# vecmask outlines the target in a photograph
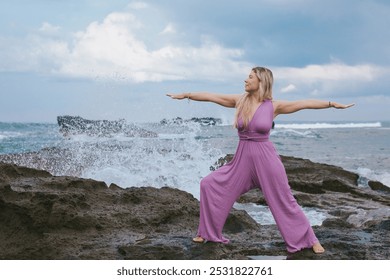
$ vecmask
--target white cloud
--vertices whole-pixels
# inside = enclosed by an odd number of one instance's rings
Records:
[[[379,66],[367,64],[352,65],[348,65],[339,61],[321,65],[309,65],[301,68],[287,67],[279,67],[273,68],[275,79],[281,84],[289,84],[287,86],[282,87],[278,90],[282,93],[286,93],[299,88],[299,93],[305,95],[317,96],[334,95],[334,94],[343,95],[354,94],[354,92],[361,92],[362,88],[371,85],[375,82],[380,82],[382,78],[390,74],[390,69]]]
[[[383,75],[387,70],[381,67],[373,65],[364,64],[352,66],[341,63],[330,63],[332,64],[318,65],[309,65],[303,68],[282,67],[274,70],[275,74],[279,79],[290,80],[296,80],[302,83],[311,83],[321,81],[356,81],[369,82]]]
[[[57,34],[61,27],[52,25],[50,23],[46,22],[45,21],[39,29],[40,32],[46,34],[50,35]]]
[[[68,46],[68,53],[58,57],[60,66],[54,70],[57,74],[75,77],[107,79],[114,79],[120,81],[138,82],[193,79],[224,80],[239,72],[241,74],[245,63],[237,61],[243,54],[243,50],[225,48],[217,43],[210,40],[205,40],[200,47],[186,46],[177,46],[170,44],[163,45],[156,49],[152,50],[141,40],[137,36],[137,30],[142,32],[143,24],[132,13],[112,13],[107,16],[102,23],[96,22],[91,23],[85,30],[77,33],[72,47]],[[173,24],[168,24],[163,32],[174,32]],[[56,54],[60,52],[52,49]]]
[[[291,92],[296,90],[297,89],[295,85],[293,84],[289,84],[288,86],[281,88],[280,92],[281,91],[283,93]]]
[[[202,38],[201,46],[179,45],[165,39],[164,44],[153,39],[153,46],[149,45],[147,40],[141,38],[157,38],[158,32],[149,36],[144,32],[152,32],[146,27],[149,22],[144,22],[136,16],[134,9],[147,9],[147,4],[140,2],[134,2],[129,5],[134,11],[116,12],[108,14],[102,22],[92,22],[84,30],[73,33],[71,40],[67,40],[63,37],[46,36],[59,31],[60,27],[44,22],[37,32],[31,34],[11,47],[7,46],[0,56],[0,71],[29,71],[77,78],[98,79],[109,79],[124,82],[137,82],[176,80],[226,80],[238,74],[243,75],[249,66],[239,60],[243,55],[243,50],[226,48],[206,36]],[[162,33],[176,36],[176,30],[173,23],[167,22]],[[4,40],[1,44],[8,45]],[[175,42],[181,42],[175,37]]]
[[[244,79],[252,64],[243,59],[244,49],[227,48],[205,33],[200,35],[201,45],[193,46],[184,43],[189,40],[181,40],[180,36],[189,36],[181,31],[180,26],[163,17],[155,14],[159,11],[144,2],[131,2],[125,12],[116,12],[108,14],[103,21],[90,23],[85,29],[73,34],[71,40],[59,36],[61,28],[46,22],[42,23],[38,31],[19,41],[11,41],[0,37],[0,71],[35,71],[72,77],[95,79],[110,79],[127,82],[138,82],[176,80],[214,80],[225,81],[233,79]],[[388,69],[369,64],[347,65],[340,61],[332,61],[332,63],[321,65],[310,65],[301,68],[287,67],[272,67],[276,81],[281,84],[280,92],[285,93],[299,90],[319,95],[334,88],[355,87],[360,84],[373,82],[389,73]],[[156,19],[155,23],[150,21]]]
[[[145,9],[149,6],[148,5],[146,2],[135,1],[128,4],[127,8],[128,7],[130,9],[136,10]]]
[[[382,79],[390,74],[390,69],[375,65],[368,64],[348,65],[338,61],[322,65],[309,65],[301,68],[287,67],[277,67],[273,68],[274,76],[278,85],[288,84],[285,86],[277,86],[274,92],[287,93],[295,91],[294,98],[305,98],[309,97],[320,98],[326,96],[348,96],[364,94],[364,89],[374,88],[374,83],[383,84],[387,83]],[[370,92],[370,95],[374,95],[374,92]]]
[[[173,24],[171,23],[169,23],[164,29],[162,32],[160,32],[161,35],[168,34],[172,34],[176,33],[176,30]]]

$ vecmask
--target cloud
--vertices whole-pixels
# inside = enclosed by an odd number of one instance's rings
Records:
[[[146,2],[134,1],[136,2],[132,2],[126,6],[130,9],[136,10],[145,9],[149,6],[148,5]]]
[[[39,31],[43,34],[53,35],[54,34],[58,34],[60,27],[58,26],[51,25],[50,23],[46,22],[45,21],[39,29]]]
[[[279,82],[280,86],[279,92],[286,93],[299,88],[300,92],[304,94],[308,94],[314,96],[318,96],[331,95],[337,93],[346,95],[359,91],[362,95],[362,88],[367,87],[387,76],[390,74],[390,70],[389,68],[368,64],[348,65],[339,61],[321,65],[309,65],[301,68],[295,67],[277,67],[273,68],[275,79]]]
[[[45,35],[59,31],[60,27],[44,22],[36,34],[32,34],[19,44],[16,50],[8,49],[15,59],[18,53],[24,53],[24,60],[29,61],[23,65],[23,71],[36,71],[68,77],[94,79],[108,79],[123,82],[132,82],[139,83],[152,81],[157,82],[171,80],[224,80],[243,71],[248,64],[240,60],[244,53],[241,49],[226,48],[209,37],[203,36],[200,46],[194,46],[169,42],[161,43],[157,46],[151,46],[139,36],[145,29],[146,24],[135,15],[133,11],[115,12],[107,15],[102,22],[92,22],[84,30],[74,33],[71,41]],[[166,23],[164,30],[159,34],[175,34],[175,26],[171,23]],[[130,4],[133,9],[147,9],[146,5],[139,2]],[[17,70],[10,60],[1,69]],[[157,39],[159,32],[149,35]]]
[[[141,40],[137,36],[135,30],[142,29],[143,25],[132,13],[112,13],[106,17],[102,23],[95,22],[90,24],[85,31],[78,33],[76,42],[73,48],[69,50],[68,59],[63,61],[62,65],[58,70],[58,74],[78,77],[110,79],[116,79],[120,81],[128,81],[137,82],[194,79],[208,79],[213,80],[223,78],[223,70],[227,68],[235,72],[242,67],[243,63],[235,61],[243,55],[243,50],[225,48],[217,43],[210,41],[204,41],[199,47],[185,46],[176,46],[171,44],[163,45],[156,49],[151,49]],[[172,32],[174,28],[168,25],[164,32]]]
[[[160,34],[162,35],[169,34],[175,34],[176,32],[176,30],[173,24],[171,23],[169,23]]]
[[[103,20],[92,22],[77,32],[70,34],[65,32],[64,28],[44,21],[39,29],[22,39],[0,37],[0,71],[27,71],[75,78],[98,79],[108,79],[116,81],[135,83],[185,80],[228,81],[243,79],[254,64],[246,59],[245,42],[237,47],[228,47],[209,34],[193,33],[171,18],[166,18],[162,10],[144,2],[132,2],[121,12],[110,13]],[[331,63],[309,65],[302,67],[272,67],[280,92],[285,93],[296,91],[319,95],[328,93],[335,89],[354,88],[372,83],[389,74],[389,69],[371,64],[363,64],[349,65],[333,59]],[[279,4],[286,0],[278,0]]]
[[[320,81],[346,81],[350,80],[371,81],[377,78],[383,74],[387,71],[383,68],[378,66],[366,64],[357,65],[353,66],[344,64],[340,62],[338,63],[334,63],[322,65],[308,65],[303,68],[283,67],[279,68],[275,70],[277,76],[282,79],[292,79],[297,80],[303,83],[310,83]]]
[[[285,93],[289,92],[294,91],[296,90],[296,86],[292,84],[290,84],[287,86],[280,89],[282,90],[279,90],[283,93]]]

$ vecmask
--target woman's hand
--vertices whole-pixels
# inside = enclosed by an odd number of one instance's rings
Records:
[[[330,102],[331,107],[338,109],[344,109],[354,106],[355,104],[353,103],[346,105],[335,102]]]
[[[165,94],[168,96],[172,98],[172,99],[176,99],[180,100],[182,99],[189,98],[189,93],[183,93],[179,94]]]

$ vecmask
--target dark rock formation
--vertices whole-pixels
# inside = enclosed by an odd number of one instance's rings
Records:
[[[204,126],[207,126],[218,125],[222,124],[222,120],[218,118],[206,117],[201,118],[193,117],[190,121],[194,122],[199,123]]]
[[[180,190],[166,187],[159,189],[148,187],[123,189],[115,185],[106,186],[103,182],[73,177],[56,177],[45,171],[27,168],[0,162],[0,259],[246,259],[250,256],[261,256],[266,258],[313,259],[389,259],[390,232],[390,199],[387,193],[357,186],[357,175],[333,166],[312,163],[306,160],[284,157],[283,160],[286,167],[294,194],[301,205],[319,208],[330,214],[321,226],[315,226],[314,230],[327,251],[321,255],[316,255],[309,249],[287,256],[284,243],[275,225],[258,225],[245,211],[232,210],[224,229],[224,233],[231,241],[228,245],[212,243],[195,244],[190,240],[196,233],[199,214],[199,202],[191,195]],[[240,198],[241,202],[265,203],[260,192],[252,191]]]
[[[368,184],[371,189],[381,191],[386,193],[390,193],[390,188],[387,186],[386,186],[380,182],[376,181],[369,181]]]
[[[201,117],[203,118],[196,117],[190,118],[192,119],[185,120],[180,117],[177,117],[170,120],[166,119],[161,120],[160,123],[162,125],[173,124],[180,125],[184,123],[193,122],[198,123],[203,126],[209,126],[218,125],[222,124],[222,120],[218,118],[208,117]]]
[[[198,118],[200,117],[194,117],[190,119],[186,120],[185,120],[180,117],[177,117],[170,120],[166,119],[161,120],[160,123],[162,125],[173,124],[180,125],[184,123],[193,122],[198,123],[203,126],[209,126],[220,125],[222,124],[222,120],[219,118],[208,117],[204,117]],[[273,121],[272,126],[273,129],[275,127],[275,123]]]
[[[123,119],[113,121],[105,120],[89,120],[82,118],[78,116],[58,116],[57,121],[60,128],[60,131],[64,136],[84,134],[89,136],[108,137],[113,135],[122,133],[128,137],[157,137],[158,135],[154,132],[143,129],[132,124],[129,124]]]
[[[199,214],[198,202],[191,194],[172,188],[164,188],[160,189],[149,187],[123,189],[115,185],[108,187],[102,182],[72,177],[52,177],[49,172],[0,163],[0,259],[202,259],[243,258],[255,249],[234,240],[233,245],[209,244],[205,247],[191,242],[191,237],[195,235]],[[247,240],[257,239],[250,234],[260,235],[259,226],[243,211],[232,211],[226,226],[227,235]],[[275,237],[279,242],[278,251],[283,252],[280,237]]]

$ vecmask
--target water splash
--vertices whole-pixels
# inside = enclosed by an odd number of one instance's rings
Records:
[[[208,146],[206,140],[199,137],[202,133],[200,124],[191,122],[176,124],[172,123],[167,125],[154,127],[155,130],[160,130],[157,138],[129,138],[122,135],[107,138],[84,136],[72,136],[60,145],[72,155],[67,157],[65,165],[78,166],[74,171],[81,174],[67,174],[104,181],[108,184],[114,183],[122,187],[141,186],[152,186],[156,187],[171,186],[192,193],[195,197],[199,197],[199,181],[210,172],[210,167],[222,154],[221,150]],[[63,173],[64,170],[59,170],[55,173]]]
[[[276,223],[268,206],[260,205],[252,203],[247,203],[243,204],[239,203],[235,203],[234,208],[241,210],[245,210],[256,222],[262,225],[271,225]],[[309,220],[312,226],[321,225],[324,220],[328,217],[327,213],[320,209],[305,207],[301,207],[306,216]]]

